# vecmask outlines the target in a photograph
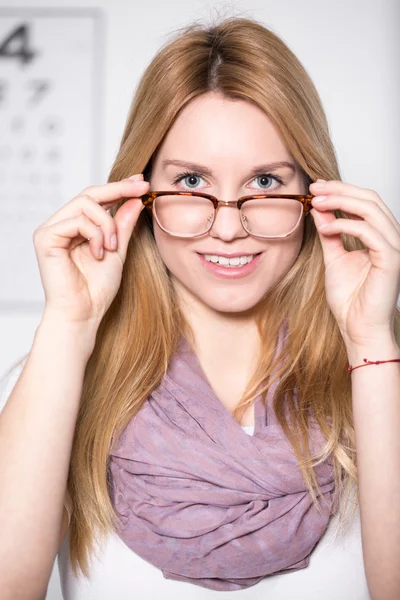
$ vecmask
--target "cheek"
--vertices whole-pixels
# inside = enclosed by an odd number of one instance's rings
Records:
[[[179,276],[184,268],[184,258],[188,251],[188,246],[190,242],[183,239],[172,236],[163,231],[154,220],[153,223],[154,235],[159,253],[165,265],[174,275]]]
[[[292,267],[296,260],[302,246],[304,231],[304,220],[303,218],[298,228],[294,233],[295,234],[284,240],[277,241],[276,248],[275,257],[277,260],[277,270],[283,275]]]
[[[269,275],[268,278],[269,282],[268,291],[283,278],[292,267],[296,261],[302,246],[304,231],[304,219],[302,219],[298,229],[293,233],[295,234],[284,240],[280,240],[270,246],[268,260],[266,261],[264,266]]]

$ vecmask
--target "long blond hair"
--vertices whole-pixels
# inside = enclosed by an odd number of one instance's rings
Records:
[[[218,92],[228,98],[252,101],[271,119],[300,168],[306,193],[310,182],[319,177],[337,180],[341,179],[326,117],[316,88],[296,56],[275,33],[251,18],[231,17],[207,26],[197,22],[179,31],[161,48],[143,74],[132,102],[118,153],[108,179],[110,183],[142,171],[149,180],[154,155],[179,112],[188,102],[208,92]],[[86,367],[80,408],[74,436],[67,490],[72,498],[72,517],[70,525],[70,557],[75,576],[79,569],[88,577],[90,555],[95,550],[95,541],[101,542],[118,523],[109,495],[108,455],[112,441],[138,412],[151,392],[161,381],[182,332],[192,341],[192,333],[180,310],[167,270],[158,252],[147,211],[142,211],[129,244],[120,289],[100,325],[94,349]],[[313,467],[329,457],[333,461],[336,489],[341,497],[352,487],[357,487],[356,447],[353,421],[350,378],[346,370],[348,363],[344,342],[325,298],[323,253],[312,217],[306,219],[302,246],[295,264],[260,303],[256,319],[262,342],[262,351],[258,367],[233,415],[239,422],[246,407],[262,390],[265,394],[277,377],[282,377],[275,393],[273,407],[285,434],[290,441],[314,503],[319,508],[316,491],[319,487]],[[308,445],[310,431],[309,414],[313,416],[326,440],[326,446],[312,457]],[[278,330],[286,318],[290,334],[282,353],[273,361]],[[346,250],[364,249],[362,241],[343,233],[342,237]],[[395,317],[395,339],[400,340],[400,312],[398,308]],[[282,360],[282,367],[272,375],[276,365]],[[296,402],[292,392],[296,386],[298,394]],[[110,211],[114,216],[121,202]],[[336,217],[347,217],[338,209]]]

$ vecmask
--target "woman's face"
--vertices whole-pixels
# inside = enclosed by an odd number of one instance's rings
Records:
[[[167,134],[154,159],[149,190],[201,191],[225,200],[237,200],[240,196],[264,193],[307,194],[295,163],[270,120],[261,109],[247,101],[231,100],[211,92],[192,101],[184,108]],[[153,217],[154,235],[161,257],[169,271],[176,290],[188,301],[196,299],[215,311],[237,313],[251,310],[293,265],[301,248],[304,226],[304,215],[296,230],[285,239],[258,239],[245,231],[241,223],[239,211],[235,206],[219,205],[211,231],[197,238],[179,238],[164,232]],[[232,273],[220,274],[204,259],[204,255],[229,255],[238,253],[242,256],[260,255],[251,271],[232,278]],[[252,173],[255,168],[270,163],[284,161],[292,163],[294,167],[263,168],[256,176]],[[176,164],[179,160],[198,166],[189,168]],[[185,172],[193,173],[176,180]]]

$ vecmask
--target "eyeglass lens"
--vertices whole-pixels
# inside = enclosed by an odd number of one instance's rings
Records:
[[[296,228],[301,218],[303,211],[302,203],[294,199],[278,197],[280,198],[258,198],[247,200],[243,203],[240,210],[243,227],[251,234],[261,236],[277,236],[286,235]],[[213,220],[215,209],[211,200],[195,196],[163,195],[155,198],[153,208],[162,227],[168,232],[179,235],[200,235],[208,231]]]

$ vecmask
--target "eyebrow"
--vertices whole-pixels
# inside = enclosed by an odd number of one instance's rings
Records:
[[[164,168],[170,165],[187,168],[196,171],[200,172],[211,177],[214,175],[212,170],[207,167],[203,165],[185,161],[173,159],[165,159],[162,163],[162,167]],[[296,169],[294,163],[287,161],[276,161],[278,162],[265,163],[253,168],[250,172],[251,175],[256,175],[286,167],[290,168],[294,173]]]

